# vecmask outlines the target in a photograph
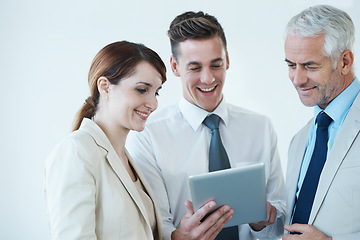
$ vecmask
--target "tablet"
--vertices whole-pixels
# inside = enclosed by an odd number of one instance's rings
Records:
[[[265,220],[267,216],[265,173],[264,163],[260,163],[242,167],[223,170],[192,176],[189,177],[189,184],[194,210],[195,212],[197,210],[207,202],[213,199],[216,203],[216,209],[224,205],[229,205],[234,211],[232,218],[224,227],[228,227]]]

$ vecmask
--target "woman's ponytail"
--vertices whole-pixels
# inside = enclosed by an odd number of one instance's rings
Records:
[[[91,96],[86,99],[84,104],[83,105],[79,110],[76,115],[73,124],[72,131],[78,130],[80,126],[83,119],[84,118],[88,118],[90,119],[95,115],[96,111],[97,104],[97,100],[94,100]]]

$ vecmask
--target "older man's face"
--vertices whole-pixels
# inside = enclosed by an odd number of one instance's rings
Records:
[[[285,51],[286,59],[289,69],[289,77],[297,91],[303,104],[307,106],[313,106],[317,105],[323,109],[325,109],[331,101],[345,89],[345,82],[341,73],[341,67],[338,62],[337,68],[333,70],[331,59],[325,56],[323,52],[324,40],[324,36],[322,35],[315,37],[298,37],[294,35],[288,35],[285,44]]]

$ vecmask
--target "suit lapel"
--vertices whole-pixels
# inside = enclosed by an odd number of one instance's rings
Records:
[[[297,189],[298,178],[303,158],[306,148],[308,134],[312,123],[312,119],[294,138],[291,144],[291,150],[290,148],[288,159],[289,159],[287,171],[287,190],[288,188],[287,197],[288,201],[287,210],[287,216],[290,220],[295,200],[295,197]],[[286,222],[289,223],[289,221]]]
[[[354,141],[359,134],[360,130],[360,95],[358,95],[353,104],[341,128],[332,148],[330,152],[319,180],[318,188],[315,197],[312,209],[309,220],[309,224],[313,224],[316,216],[324,200],[334,178],[337,172],[345,158]]]

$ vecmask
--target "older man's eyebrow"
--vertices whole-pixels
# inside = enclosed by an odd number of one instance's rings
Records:
[[[294,63],[286,58],[285,59],[284,61],[290,64],[294,64]]]
[[[302,63],[298,63],[303,66],[315,65],[319,66],[321,64],[314,62],[316,61],[309,61]],[[287,59],[285,59],[285,63],[286,62],[290,64],[297,64]]]
[[[309,62],[301,63],[301,65],[305,66],[314,65],[318,65],[316,66],[320,65],[320,64],[313,61],[307,61]]]

